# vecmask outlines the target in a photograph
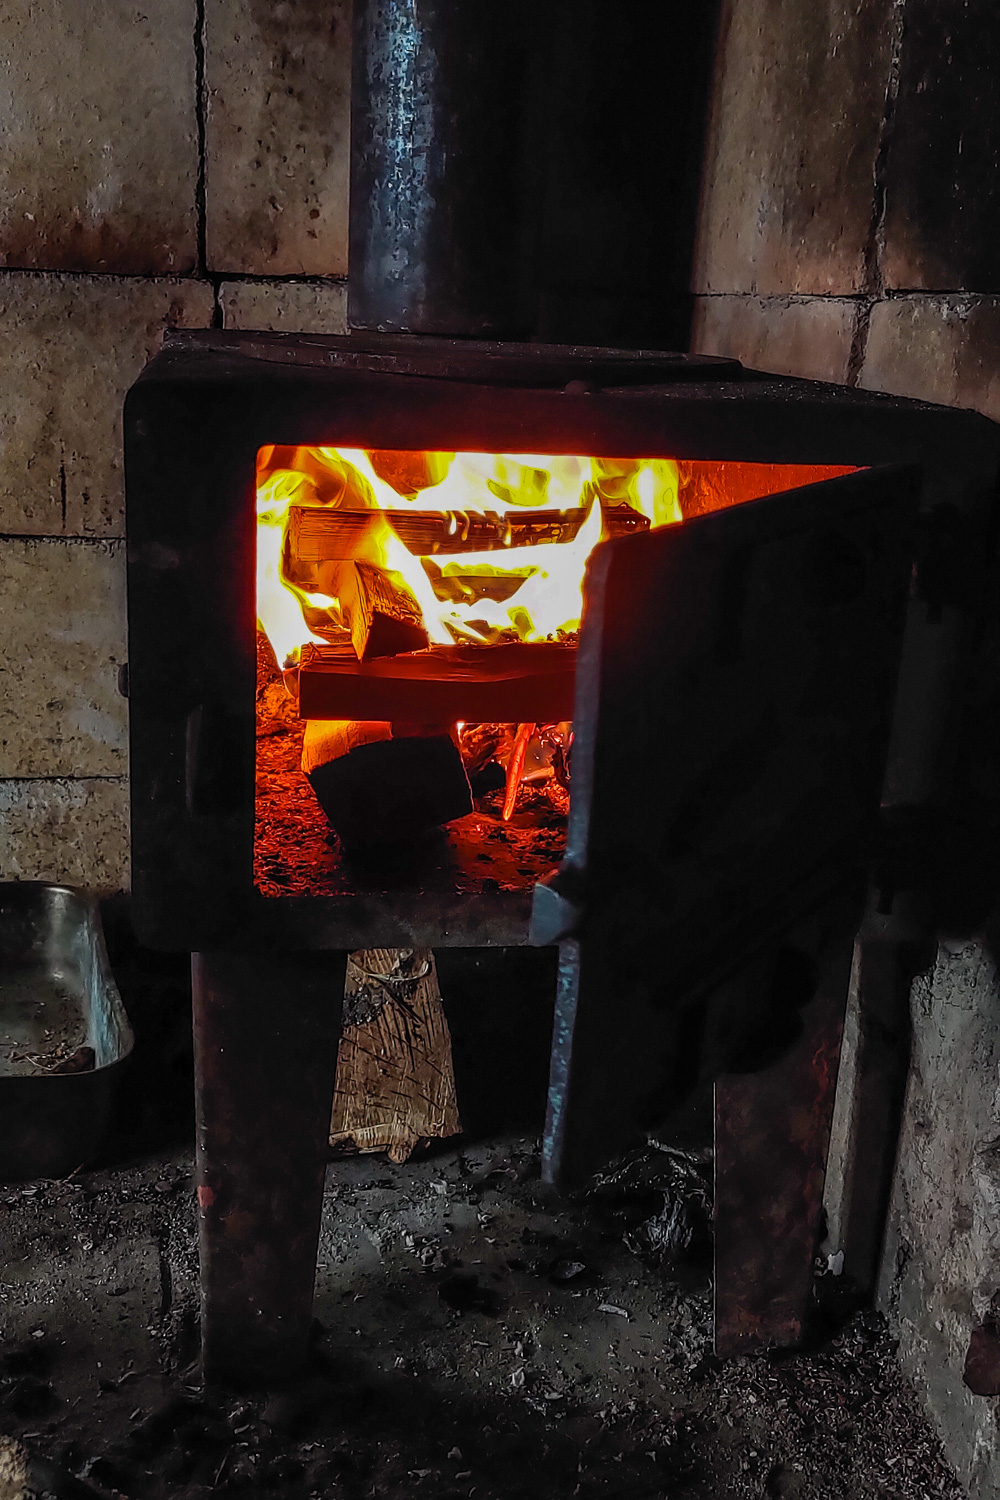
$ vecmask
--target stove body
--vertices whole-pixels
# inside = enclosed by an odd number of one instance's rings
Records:
[[[844,978],[820,979],[857,924],[887,755],[886,803],[899,807],[930,804],[946,795],[963,638],[968,625],[943,548],[958,536],[970,555],[987,544],[1000,452],[996,427],[971,413],[744,371],[736,363],[688,356],[374,336],[342,338],[205,332],[174,334],[128,395],[125,417],[129,595],[129,670],[134,912],[140,936],[153,946],[196,951],[202,1234],[207,1363],[221,1370],[261,1358],[295,1363],[308,1326],[324,1139],[336,1046],[334,955],[360,947],[561,945],[545,1160],[551,1179],[573,1180],[639,1137],[674,1079],[726,1068],[725,1020],[753,1008],[753,991],[739,980],[788,938],[809,950],[826,1001],[812,1055],[837,1058]],[[777,465],[773,497],[600,546],[590,560],[576,682],[568,851],[555,879],[499,879],[452,841],[448,860],[386,879],[342,880],[285,896],[262,893],[254,877],[256,628],[254,494],[257,453],[266,444],[673,458],[724,465]],[[824,1155],[836,1066],[806,1080],[816,1138],[788,1170],[813,1182],[798,1233],[807,1276],[820,1206],[808,1153]],[[919,498],[924,565],[906,605],[913,518]],[[252,1129],[240,1112],[240,1095],[254,1097],[260,1118]],[[830,468],[862,471],[798,489]],[[287,1214],[275,1210],[274,1184],[285,1177]]]
[[[134,894],[137,921],[146,940],[160,947],[194,949],[253,944],[344,948],[378,943],[483,946],[528,942],[532,890],[475,889],[459,871],[453,888],[412,886],[267,901],[253,887],[255,633],[253,496],[256,453],[265,442],[606,455],[657,453],[683,458],[779,465],[874,467],[915,462],[923,471],[923,508],[962,513],[971,549],[979,526],[984,537],[996,474],[996,428],[977,416],[855,391],[747,374],[734,361],[415,339],[352,339],[210,332],[174,334],[130,392],[125,416],[129,590],[129,652]],[[930,799],[945,765],[948,707],[921,689],[907,703],[890,798],[904,803]],[[909,654],[926,677],[925,653],[951,629],[948,621],[928,627],[923,605],[911,621]]]

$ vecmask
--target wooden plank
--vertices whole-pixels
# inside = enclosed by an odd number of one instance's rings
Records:
[[[385,1150],[391,1162],[404,1162],[421,1144],[460,1133],[450,1039],[431,949],[366,949],[349,954],[345,986],[344,1021],[338,1056],[329,1144],[336,1149],[364,1153]]]
[[[299,701],[302,718],[396,721],[444,725],[459,722],[551,722],[573,718],[576,643],[543,643],[437,647],[405,655],[359,663],[353,652],[335,646],[304,646],[299,672]]]

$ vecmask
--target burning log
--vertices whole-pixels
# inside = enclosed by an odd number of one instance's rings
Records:
[[[310,517],[328,515],[323,510],[292,506],[282,546],[282,574],[286,581],[300,588],[334,597],[360,661],[421,649],[429,643],[420,608],[405,579],[398,572],[378,565],[377,542],[372,543],[379,526],[384,526],[380,513],[363,510],[330,511],[329,518],[335,524],[321,531],[318,541]]]
[[[308,719],[394,720],[398,722],[439,724],[551,722],[573,718],[576,649],[574,643],[518,642],[486,646],[433,647],[409,655],[358,662],[353,651],[340,647],[309,645],[303,649],[299,673],[300,715]]]
[[[456,1099],[450,1036],[440,994],[433,954],[429,949],[375,949],[349,954],[345,985],[343,1028],[338,1057],[330,1136],[331,1147],[363,1153],[386,1150],[391,1162],[404,1162],[420,1145],[461,1132]]]
[[[472,812],[472,795],[459,750],[447,731],[394,735],[392,723],[309,720],[303,742],[302,767],[330,824],[347,850],[356,851],[407,842],[435,827]]]
[[[419,606],[400,575],[363,562],[349,562],[338,566],[334,581],[341,613],[349,630],[358,662],[424,649],[429,643]]]
[[[523,512],[444,512],[388,510],[379,513],[413,556],[514,549],[542,544],[572,542],[589,515],[587,507],[568,511],[538,510]],[[289,552],[301,563],[310,564],[354,556],[359,540],[372,521],[371,509],[312,507],[292,504],[288,511]],[[606,536],[617,536],[649,529],[648,518],[622,504],[605,508],[603,523]]]

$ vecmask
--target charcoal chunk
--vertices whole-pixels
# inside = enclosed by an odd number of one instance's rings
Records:
[[[358,746],[347,753],[309,770],[307,774],[321,807],[346,849],[363,849],[407,842],[435,827],[473,811],[469,784],[458,749],[448,735],[394,737]]]

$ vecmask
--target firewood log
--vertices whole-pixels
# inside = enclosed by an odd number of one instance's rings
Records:
[[[461,1129],[455,1093],[450,1037],[439,990],[433,954],[429,949],[360,950],[349,955],[345,985],[343,1030],[339,1049],[330,1136],[331,1147],[365,1153],[386,1150],[390,1161],[403,1162],[424,1142],[457,1134]]]
[[[416,556],[513,549],[524,546],[572,541],[586,519],[587,511],[581,508],[566,512],[543,510],[528,513],[472,512],[455,515],[446,512],[389,510],[380,513],[410,553]],[[371,511],[291,505],[288,522],[290,547],[295,556],[305,562],[353,556],[360,536],[371,522]],[[644,518],[631,511],[640,530]]]
[[[573,541],[588,515],[586,506],[563,512],[545,509],[523,512],[467,512],[459,514],[418,510],[386,510],[380,513],[413,556],[449,555],[492,550],[506,551],[526,546]],[[344,506],[336,508],[292,504],[289,509],[288,532],[290,554],[303,566],[325,560],[353,557],[366,528],[371,525],[372,511]],[[648,519],[625,504],[607,506],[603,520],[605,535],[616,536],[649,530]]]
[[[426,648],[429,642],[419,606],[400,575],[364,562],[350,562],[340,565],[335,576],[336,592],[342,617],[347,625],[358,660],[362,662]]]
[[[359,661],[425,648],[429,642],[419,605],[401,573],[377,565],[373,535],[381,522],[366,511],[330,512],[341,520],[328,530],[319,530],[319,543],[309,520],[310,508],[292,507],[283,542],[281,570],[285,581],[309,593],[321,593],[337,599],[339,617],[349,631]],[[307,604],[303,610],[311,629],[316,629]]]
[[[389,722],[309,720],[303,742],[302,767],[329,822],[349,853],[411,841],[430,829],[472,812],[472,794],[459,751],[448,732],[394,735]]]
[[[573,643],[537,642],[476,646],[434,647],[418,653],[360,663],[348,647],[308,645],[303,650],[298,676],[300,711],[304,718],[388,719],[449,725],[457,722],[482,723],[556,722],[573,718],[576,649]]]

